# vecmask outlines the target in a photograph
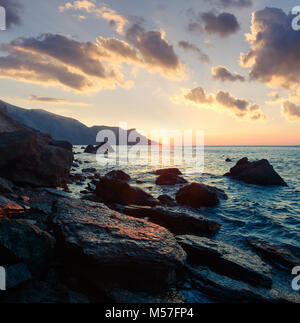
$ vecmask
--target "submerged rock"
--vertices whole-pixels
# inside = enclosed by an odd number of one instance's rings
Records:
[[[201,292],[210,296],[219,301],[224,302],[244,303],[259,302],[273,303],[274,302],[280,302],[281,299],[273,296],[272,292],[262,287],[254,287],[242,281],[239,281],[223,275],[218,274],[211,270],[207,267],[203,266],[193,266],[187,265],[186,267],[193,278],[192,280],[193,286]]]
[[[202,184],[197,183],[193,183],[183,187],[176,193],[176,201],[180,204],[189,206],[194,208],[205,207],[213,207],[218,205],[220,198],[224,199],[228,198],[224,191],[220,189],[210,186]]]
[[[150,221],[154,223],[162,226],[166,228],[175,234],[202,234],[211,235],[216,233],[220,229],[221,225],[215,221],[207,219],[203,217],[196,217],[180,212],[170,211],[164,208],[160,207],[150,207],[130,206],[125,207],[121,207],[117,210],[128,215],[139,218],[146,218]]]
[[[114,153],[115,152],[113,148],[107,143],[104,142],[96,146],[90,145],[89,145],[85,148],[84,153],[95,154],[100,153],[98,154],[103,154],[107,152],[112,153]]]
[[[158,177],[155,183],[158,185],[169,185],[184,184],[188,182],[184,179],[184,178],[174,174],[170,173],[165,173],[167,174],[163,174]]]
[[[0,219],[0,265],[7,265],[21,262],[26,264],[33,275],[41,275],[45,269],[46,270],[53,253],[55,245],[55,239],[49,234],[41,230],[36,226],[31,224],[24,220],[6,219]]]
[[[219,241],[212,240],[204,237],[200,237],[189,235],[182,236],[178,236],[177,240],[182,246],[187,253],[191,263],[199,264],[203,264],[209,267],[218,273],[231,277],[235,279],[240,279],[253,285],[262,286],[267,288],[271,288],[272,284],[271,267],[266,264],[257,255],[253,255],[238,248]]]
[[[157,175],[164,175],[169,174],[178,175],[182,175],[182,172],[177,168],[167,168],[165,169],[160,169],[155,171],[154,173]]]
[[[107,279],[113,282],[122,280],[133,285],[138,282],[150,285],[156,280],[166,283],[173,277],[174,271],[185,263],[186,255],[172,234],[164,228],[146,221],[123,215],[110,209],[103,205],[86,201],[71,199],[63,201],[57,201],[53,220],[58,240],[63,242],[60,248],[64,251],[67,258],[71,258],[73,269],[79,271],[80,275],[94,284],[105,284]]]
[[[115,180],[126,181],[130,181],[131,179],[130,175],[126,174],[124,171],[120,170],[113,170],[105,175],[105,179],[106,178],[110,180]]]
[[[176,203],[174,199],[168,195],[160,195],[158,198],[158,200],[162,203],[160,204],[166,205],[171,207],[176,205]]]
[[[96,187],[95,193],[99,200],[107,203],[116,203],[126,205],[131,205],[129,204],[135,205],[154,206],[160,203],[155,199],[148,193],[139,188],[130,186],[129,184],[123,181],[115,180],[111,180],[102,176]]]
[[[259,252],[263,256],[269,259],[290,269],[300,265],[300,259],[295,256],[289,251],[282,247],[263,241],[259,239],[248,239],[247,242],[250,246]]]
[[[11,217],[18,216],[24,213],[24,208],[18,204],[0,195],[0,218],[3,217]]]
[[[286,182],[283,180],[270,164],[268,160],[264,159],[257,161],[251,162],[245,157],[237,162],[237,163],[234,167],[230,169],[230,172],[224,175],[240,181],[243,181],[249,184],[253,184],[265,186],[269,186],[273,185],[278,186],[287,186]]]

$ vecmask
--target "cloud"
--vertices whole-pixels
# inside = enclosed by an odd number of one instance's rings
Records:
[[[290,121],[300,121],[300,105],[298,105],[289,101],[285,101],[282,105],[282,112],[285,117]]]
[[[237,73],[232,73],[224,66],[220,66],[222,65],[215,67],[212,68],[212,78],[215,80],[219,80],[225,82],[225,81],[229,81],[233,82],[238,81],[244,82],[245,80],[245,78]]]
[[[252,6],[253,5],[253,1],[251,0],[205,0],[211,4],[225,8],[233,7],[238,8],[247,8]]]
[[[29,97],[24,99],[26,100],[26,101],[42,103],[52,103],[56,104],[73,105],[85,106],[89,106],[92,105],[87,103],[81,102],[77,102],[71,101],[64,99],[60,99],[47,97],[41,96],[32,95]]]
[[[257,11],[252,14],[252,18],[251,33],[246,35],[246,38],[251,47],[248,53],[241,54],[241,66],[250,69],[249,73],[250,79],[262,82],[273,88],[280,86],[286,89],[293,91],[300,90],[300,36],[300,32],[292,30],[292,19],[295,17],[290,14],[287,15],[283,10],[275,8],[266,8],[263,10]]]
[[[185,41],[181,41],[179,42],[178,43],[179,47],[183,48],[186,51],[192,51],[198,54],[199,60],[203,63],[208,64],[211,62],[209,56],[206,54],[199,48],[193,44],[190,43]]]
[[[93,14],[106,20],[110,23],[108,24],[115,29],[117,33],[122,34],[124,33],[124,28],[129,23],[128,19],[124,16],[120,15],[114,10],[106,6],[105,5],[101,7],[97,7],[95,0],[87,1],[89,0],[82,0],[80,1],[69,2],[62,6],[59,7],[59,11],[62,12],[69,10],[73,10],[78,11],[78,10],[87,12],[88,13]]]
[[[16,25],[20,25],[21,23],[21,14],[23,9],[23,5],[21,4],[19,0],[1,0],[0,3],[1,6],[5,8],[6,12],[6,26],[9,30],[12,26]]]
[[[197,106],[206,108],[210,108],[220,112],[226,111],[240,119],[246,119],[254,121],[263,121],[267,119],[266,115],[262,111],[260,106],[256,104],[251,104],[248,100],[244,99],[237,98],[227,91],[220,90],[215,94],[207,94],[205,90],[201,87],[197,87],[184,93],[184,99],[185,103],[191,103]],[[178,98],[172,98],[172,102],[178,103]]]
[[[281,97],[279,92],[275,91],[270,93],[267,95],[271,98],[267,101],[266,100],[266,104],[276,104],[280,103],[285,99],[281,98]]]
[[[193,102],[197,104],[200,104],[213,103],[214,99],[213,95],[208,95],[205,90],[201,87],[199,87],[192,89],[190,92],[185,95],[185,99],[186,99]]]
[[[110,59],[96,44],[89,42],[80,42],[62,35],[52,34],[48,33],[35,38],[34,37],[26,38],[22,37],[14,40],[7,44],[3,44],[0,49],[9,55],[0,57],[0,77],[10,78],[26,82],[34,82],[46,85],[61,85],[79,91],[93,91],[105,88],[114,88],[117,84],[124,87],[130,86],[130,84],[124,81],[121,72],[106,61]]]
[[[195,32],[219,35],[217,36],[224,38],[236,33],[240,28],[239,24],[236,17],[233,14],[225,12],[218,14],[213,13],[215,12],[205,12],[200,14],[196,17],[196,21],[192,21],[188,26],[188,31]]]
[[[137,67],[145,68],[149,72],[158,72],[163,76],[170,79],[181,79],[185,77],[184,71],[185,67],[175,52],[173,45],[169,43],[163,30],[153,30],[147,31],[142,25],[144,21],[142,17],[130,16],[126,17],[119,14],[114,10],[105,6],[97,8],[95,1],[76,1],[59,8],[61,12],[67,10],[84,10],[88,12],[94,13],[110,22],[110,24],[124,39],[98,37],[97,42],[102,52],[102,56],[105,52],[108,57],[114,58],[114,62],[122,63],[133,64]]]

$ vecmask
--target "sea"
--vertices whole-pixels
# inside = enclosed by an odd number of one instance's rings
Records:
[[[192,209],[188,207],[179,206],[172,208],[196,216],[203,216],[216,221],[222,224],[221,230],[212,238],[235,246],[252,253],[253,252],[246,242],[247,238],[258,238],[270,243],[284,247],[300,258],[300,146],[219,146],[187,147],[185,154],[185,162],[174,165],[172,158],[160,158],[163,154],[172,155],[177,148],[151,151],[151,155],[149,159],[149,146],[141,146],[137,157],[134,162],[126,163],[128,152],[128,147],[113,147],[117,153],[98,156],[91,154],[84,154],[82,146],[74,146],[75,157],[83,162],[75,172],[80,174],[83,168],[95,168],[102,176],[114,169],[121,169],[130,175],[132,179],[130,184],[141,188],[156,197],[163,194],[167,194],[173,198],[181,185],[169,186],[159,186],[155,184],[156,176],[152,172],[157,169],[171,167],[178,167],[187,181],[207,184],[224,190],[228,196],[228,200],[222,200],[216,208],[208,208]],[[267,159],[288,185],[287,187],[266,187],[248,184],[234,180],[224,176],[242,157],[247,157],[251,161],[263,159]],[[291,282],[294,277],[291,272],[279,266],[272,266],[273,285],[284,294],[300,295],[300,291],[296,292],[291,289]],[[206,297],[187,286],[181,288],[186,302],[211,302]],[[82,186],[70,185],[70,188],[75,196],[79,198]],[[196,155],[199,163],[194,165]],[[156,162],[151,162],[154,153]],[[186,161],[190,157],[194,162]],[[232,162],[225,162],[228,157]],[[137,180],[143,183],[137,184]]]

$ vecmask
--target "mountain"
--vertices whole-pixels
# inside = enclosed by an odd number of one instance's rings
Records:
[[[44,133],[50,134],[55,140],[64,140],[68,141],[74,145],[81,145],[96,144],[96,137],[99,131],[104,130],[110,130],[115,134],[116,140],[116,145],[122,144],[120,141],[119,134],[124,135],[127,140],[129,135],[133,138],[140,137],[140,141],[130,141],[126,143],[129,145],[133,145],[141,141],[143,145],[155,144],[137,132],[136,129],[125,130],[119,127],[97,126],[89,127],[75,119],[54,114],[41,109],[26,109],[14,106],[3,101],[0,101],[0,103],[6,106],[8,114],[20,122],[28,126]]]

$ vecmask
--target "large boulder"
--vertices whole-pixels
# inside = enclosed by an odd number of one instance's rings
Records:
[[[234,167],[229,170],[231,171],[223,176],[227,176],[237,180],[245,182],[249,184],[253,184],[265,186],[269,186],[273,185],[280,186],[287,186],[286,182],[280,177],[268,160],[264,159],[258,161],[250,162],[247,157],[245,157],[237,162],[237,163]]]
[[[179,189],[179,190],[176,194],[176,201],[180,204],[189,206],[194,208],[205,207],[213,207],[218,205],[220,198],[227,199],[227,196],[223,190],[210,186],[198,183],[193,183],[183,187]]]
[[[160,169],[155,171],[154,174],[159,175],[171,174],[176,175],[182,175],[182,172],[177,168],[168,168],[164,169]]]
[[[8,219],[4,218],[0,220],[0,265],[7,265],[19,263],[23,263],[27,265],[31,273],[38,276],[42,274],[47,269],[53,255],[55,244],[55,239],[49,234],[41,230],[36,226],[24,220]]]
[[[53,220],[58,241],[63,241],[59,249],[64,251],[67,259],[71,261],[74,270],[85,279],[92,280],[94,285],[103,283],[107,280],[128,282],[133,286],[137,281],[150,285],[156,280],[167,283],[174,277],[174,271],[185,263],[186,255],[172,234],[164,228],[146,221],[123,215],[108,208],[104,205],[86,201],[71,199],[57,201]]]
[[[110,180],[115,180],[126,181],[130,181],[131,179],[130,175],[121,170],[113,170],[105,175],[105,179],[106,178]]]
[[[177,240],[188,254],[189,262],[193,264],[200,264],[208,266],[218,273],[231,277],[235,279],[239,279],[249,283],[255,286],[262,286],[267,288],[271,288],[272,284],[271,267],[262,261],[261,258],[256,255],[246,252],[236,247],[222,242],[209,239],[204,237],[200,237],[189,235],[177,236]]]
[[[171,173],[165,173],[167,174],[163,174],[158,177],[155,183],[158,185],[169,185],[184,184],[188,182],[182,177]]]
[[[96,187],[95,193],[98,199],[103,202],[108,203],[114,203],[126,205],[139,205],[150,206],[157,205],[160,203],[155,199],[148,193],[139,188],[131,186],[127,183],[123,181],[115,180],[111,180],[103,176],[98,183]]]
[[[154,223],[162,226],[166,228],[175,234],[203,234],[210,235],[214,234],[221,228],[220,224],[212,220],[199,216],[197,217],[180,212],[173,211],[160,207],[153,207],[131,206],[122,206],[118,208],[119,212],[138,218],[144,218]]]
[[[68,178],[73,159],[73,155],[70,144],[53,140],[50,136],[34,130],[23,125],[9,116],[0,109],[0,176],[18,183],[23,183],[35,186],[48,186],[50,187],[65,186]]]

